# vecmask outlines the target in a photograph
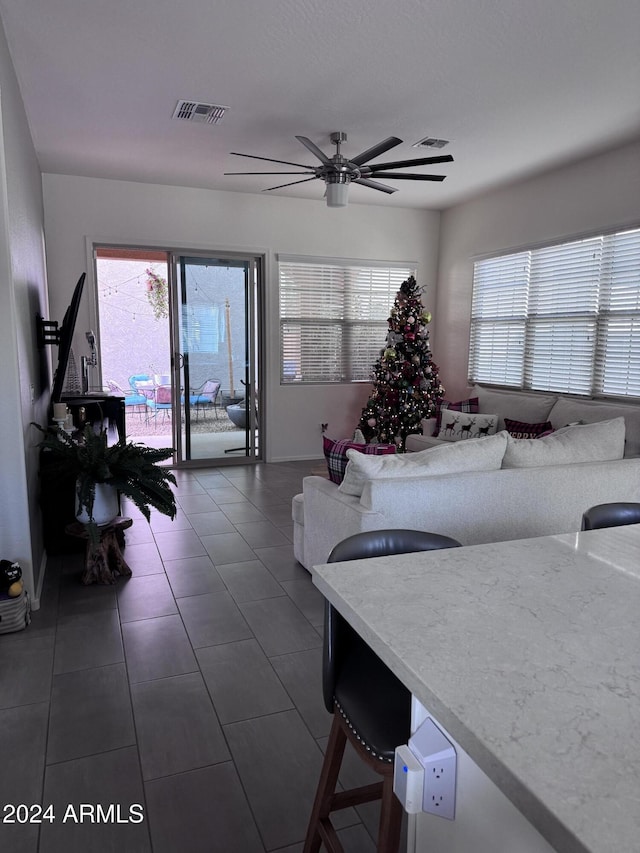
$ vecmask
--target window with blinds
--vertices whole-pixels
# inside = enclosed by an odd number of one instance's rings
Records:
[[[281,337],[281,383],[338,383],[370,380],[373,365],[385,343],[388,327],[387,320],[397,292],[402,282],[417,272],[414,264],[371,263],[354,261],[279,256],[280,325]]]
[[[594,396],[640,396],[640,229],[634,229],[475,262],[470,340],[469,377],[471,381],[534,390],[542,390]]]

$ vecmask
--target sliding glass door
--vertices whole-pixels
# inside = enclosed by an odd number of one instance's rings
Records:
[[[219,256],[177,253],[172,255],[173,303],[172,328],[174,347],[172,393],[176,431],[177,464],[255,460],[260,458],[259,355],[259,329],[258,314],[262,269],[261,259],[254,256],[232,255]]]

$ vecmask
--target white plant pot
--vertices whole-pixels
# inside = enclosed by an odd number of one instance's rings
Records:
[[[100,526],[108,524],[118,515],[118,497],[117,490],[111,485],[107,483],[96,483],[95,488],[95,496],[93,508],[93,521]],[[76,509],[76,519],[81,523],[86,524],[90,522],[90,518],[84,507],[80,507],[77,500]]]

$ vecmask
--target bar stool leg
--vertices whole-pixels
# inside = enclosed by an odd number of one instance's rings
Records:
[[[328,822],[339,773],[346,744],[346,736],[335,713],[333,720],[314,803],[304,844],[303,853],[318,853],[322,842],[320,831],[320,824]]]
[[[402,806],[393,792],[393,765],[390,765],[391,769],[389,773],[384,776],[378,838],[377,853],[397,853],[399,847],[403,814]]]

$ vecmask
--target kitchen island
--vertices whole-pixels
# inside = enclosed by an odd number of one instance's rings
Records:
[[[637,853],[640,849],[640,524],[625,527],[317,566],[312,575],[317,586],[407,687],[449,735],[491,785],[514,806],[527,829],[540,838],[540,848],[530,839],[508,845],[512,853],[549,847],[561,853]],[[456,839],[456,822],[463,826],[471,798],[463,795],[470,775],[464,761],[459,762],[456,820],[451,823],[429,815],[419,815],[409,838],[416,851],[464,850],[464,843]],[[423,822],[440,823],[447,846],[438,847],[438,829],[420,832]],[[500,829],[485,810],[480,819],[498,836]],[[477,850],[484,849],[480,834],[488,829],[479,825]],[[499,825],[500,810],[493,816]]]

